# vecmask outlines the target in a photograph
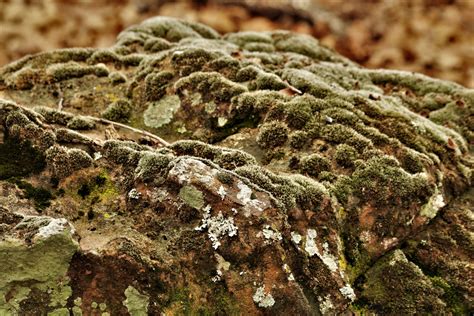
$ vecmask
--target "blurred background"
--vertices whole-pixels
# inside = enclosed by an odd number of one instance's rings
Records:
[[[264,31],[278,29],[285,29],[313,35],[326,45],[353,60],[369,68],[390,68],[420,72],[435,77],[455,81],[469,87],[474,87],[474,0],[271,0],[214,1],[194,0],[173,1],[155,0],[0,0],[0,66],[31,53],[65,47],[109,47],[120,31],[149,17],[157,15],[171,16],[204,23],[222,33],[249,30]]]

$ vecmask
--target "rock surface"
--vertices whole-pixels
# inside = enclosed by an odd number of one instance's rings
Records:
[[[157,17],[123,31],[111,49],[66,49],[26,57],[0,69],[0,204],[0,311],[8,315],[72,315],[276,314],[311,315],[343,313],[392,314],[465,314],[473,311],[473,278],[472,197],[474,90],[414,73],[364,69],[324,47],[310,37],[284,32],[219,34],[204,25]]]

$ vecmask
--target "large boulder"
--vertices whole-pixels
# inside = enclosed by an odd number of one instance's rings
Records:
[[[108,49],[66,49],[29,56],[0,69],[0,202],[0,264],[0,309],[12,314],[93,315],[224,314],[286,314],[313,315],[351,312],[383,314],[462,314],[472,311],[472,195],[474,91],[453,83],[407,72],[364,69],[324,47],[311,37],[284,32],[219,34],[205,26],[157,16],[119,34],[116,45]]]

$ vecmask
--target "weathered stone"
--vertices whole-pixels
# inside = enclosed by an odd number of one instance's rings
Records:
[[[204,26],[158,16],[123,32],[111,49],[70,49],[31,55],[0,69],[0,201],[7,203],[0,211],[0,260],[5,263],[0,271],[0,310],[27,315],[41,306],[41,313],[85,315],[107,313],[111,315],[206,314],[270,314],[313,315],[363,311],[371,314],[464,313],[472,310],[472,205],[464,196],[473,181],[472,131],[473,92],[456,84],[406,72],[364,69],[322,46],[313,38],[284,32],[219,34]],[[439,95],[445,102],[434,109],[432,104]],[[43,267],[47,265],[58,267],[54,275]],[[463,111],[454,111],[453,104],[459,104]],[[452,249],[460,258],[447,256]],[[59,101],[65,112],[56,110]],[[463,212],[453,212],[459,204]]]

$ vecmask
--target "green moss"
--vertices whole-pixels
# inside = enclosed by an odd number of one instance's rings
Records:
[[[257,75],[254,81],[250,82],[249,85],[249,90],[280,90],[286,88],[288,85],[278,76],[277,75],[260,71]]]
[[[45,152],[48,168],[52,171],[53,177],[60,179],[67,177],[75,171],[91,166],[94,160],[83,150],[74,148],[70,149],[60,146],[52,146]]]
[[[111,72],[108,76],[112,84],[116,85],[118,84],[125,83],[127,80],[126,76],[123,74],[119,72]]]
[[[400,158],[402,165],[402,167],[406,170],[411,173],[418,173],[423,171],[424,169],[423,163],[421,157],[420,159],[420,154],[419,154],[415,151],[414,150],[406,149],[402,154]]]
[[[306,174],[317,177],[322,171],[329,171],[331,167],[330,161],[325,157],[318,154],[311,154],[300,159],[299,167],[299,171],[304,174]]]
[[[444,293],[442,296],[443,300],[447,303],[447,306],[451,311],[454,315],[465,315],[469,314],[469,307],[464,304],[464,299],[460,293],[444,279],[438,276],[431,276],[430,279],[432,284],[436,287],[442,289]]]
[[[7,127],[12,127],[13,125],[17,125],[21,127],[25,127],[31,123],[30,119],[22,112],[13,110],[15,111],[10,111],[8,115],[6,116],[5,123]]]
[[[78,183],[76,189],[75,193],[81,198],[81,204],[86,205],[91,205],[97,203],[97,202],[108,203],[117,198],[120,193],[114,183],[110,178],[107,172],[103,170],[99,174],[92,178],[91,178],[84,182]],[[92,217],[94,213],[90,213]]]
[[[359,165],[353,175],[353,183],[354,193],[364,201],[382,205],[391,204],[399,205],[402,204],[417,202],[423,204],[427,202],[429,197],[434,193],[434,186],[429,183],[427,178],[421,174],[411,175],[402,169],[397,161],[393,158],[389,156],[375,157],[368,160],[366,164]]]
[[[237,150],[233,150],[225,151],[221,150],[221,151],[217,153],[213,161],[221,167],[225,169],[232,170],[238,167],[249,165],[256,164],[256,159],[252,156],[242,151]]]
[[[241,32],[237,33],[232,33],[225,35],[225,39],[232,43],[236,44],[243,48],[243,47],[249,43],[261,43],[270,44],[272,43],[272,39],[270,35],[265,33],[257,32]]]
[[[295,131],[290,134],[289,139],[289,143],[291,147],[295,149],[299,149],[303,148],[308,144],[309,140],[309,136],[307,132],[303,131]]]
[[[143,115],[145,125],[149,127],[158,128],[163,126],[169,123],[173,120],[174,114],[177,112],[181,105],[180,97],[176,95],[171,95],[164,97],[158,101],[150,103]]]
[[[66,126],[68,128],[76,130],[90,130],[95,128],[95,122],[89,118],[82,116],[76,116],[71,119],[68,122]]]
[[[312,114],[310,106],[306,106],[297,102],[290,102],[290,104],[286,107],[285,111],[287,116],[286,120],[289,127],[295,129],[302,129],[306,124],[312,118]]]
[[[198,92],[202,94],[205,94],[216,101],[229,102],[231,98],[242,93],[247,91],[247,88],[239,84],[232,82],[219,73],[213,72],[195,72],[188,76],[180,79],[175,83],[174,87],[178,93],[184,93],[184,90],[189,89],[194,92]]]
[[[13,177],[22,177],[39,172],[45,168],[46,164],[44,155],[31,146],[30,142],[20,142],[14,139],[9,138],[5,138],[3,143],[0,143],[0,180],[4,180]]]
[[[197,209],[201,209],[204,205],[204,197],[202,192],[195,187],[191,185],[188,185],[181,188],[179,193],[179,197],[188,205],[192,207]]]
[[[169,164],[173,158],[167,155],[160,154],[146,151],[139,154],[139,159],[137,167],[135,170],[135,174],[136,178],[142,179],[144,181],[158,180],[166,173]]]
[[[146,76],[145,81],[145,97],[147,101],[156,101],[161,99],[165,92],[166,87],[174,77],[174,73],[167,71],[162,71],[158,73],[152,73]]]
[[[401,250],[396,250],[377,262],[366,274],[367,280],[363,286],[362,297],[367,303],[366,305],[372,310],[384,314],[442,314],[445,309],[445,305],[440,298],[443,292],[433,286],[430,281],[415,264],[407,260],[405,256]]]
[[[279,146],[284,145],[288,139],[288,131],[289,133],[288,127],[284,123],[276,121],[272,121],[274,122],[264,123],[259,129],[259,133],[257,137],[257,142],[259,146],[266,149],[270,149]]]
[[[344,204],[348,202],[348,198],[353,193],[352,179],[347,176],[343,175],[338,177],[334,184],[330,189],[331,194],[333,194],[337,199],[339,201]]]
[[[146,149],[136,143],[131,141],[126,141],[110,140],[105,142],[103,147],[104,151],[104,156],[109,159],[113,162],[118,164],[127,165],[135,165],[138,163],[139,157],[138,151]]]
[[[132,107],[130,103],[130,101],[123,99],[112,103],[108,105],[108,106],[105,111],[104,111],[100,114],[105,118],[109,120],[120,122],[124,122],[128,121],[131,116],[132,112]]]
[[[160,38],[150,38],[145,41],[144,46],[145,51],[152,53],[154,53],[162,51],[171,48],[171,42],[170,44],[167,40]]]
[[[70,314],[68,309],[66,308],[61,308],[59,309],[53,310],[52,312],[48,312],[47,316],[69,316]]]
[[[308,35],[298,34],[282,31],[272,32],[272,36],[274,43],[275,48],[279,51],[286,52],[291,52],[307,56],[316,60],[328,61],[332,61],[346,63],[350,63],[348,60],[336,54],[329,49],[319,45],[318,41],[314,38]]]
[[[85,66],[72,62],[62,64],[55,64],[47,68],[46,72],[50,82],[58,82],[74,78],[78,78],[83,77],[87,75],[94,75],[98,77],[103,77],[109,75],[109,70],[103,65],[89,66]]]
[[[144,316],[148,315],[149,298],[147,295],[141,294],[138,290],[131,286],[128,286],[124,293],[126,298],[123,302],[131,316]]]
[[[88,61],[90,64],[104,63],[114,63],[119,64],[120,62],[120,58],[117,54],[110,50],[106,49],[102,50],[99,50],[94,52],[90,58],[89,57]]]
[[[361,135],[351,128],[344,125],[338,124],[332,124],[324,126],[320,134],[323,139],[336,144],[345,143],[354,147],[360,151],[368,147],[372,147],[372,142],[365,137]]]
[[[341,144],[336,147],[336,150],[334,156],[335,159],[338,164],[343,167],[351,167],[354,165],[354,161],[359,158],[358,157],[358,153],[356,149],[346,144]]]
[[[181,76],[186,76],[194,72],[201,70],[204,66],[204,65],[213,60],[216,59],[222,55],[221,53],[207,49],[196,47],[198,48],[194,48],[190,47],[184,51],[176,51],[172,54],[171,63],[174,68],[178,70]]]

